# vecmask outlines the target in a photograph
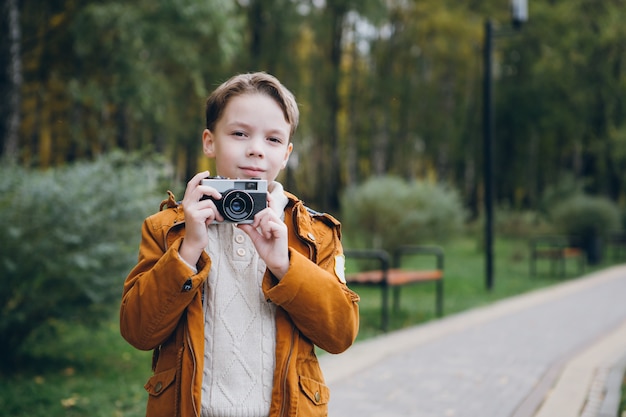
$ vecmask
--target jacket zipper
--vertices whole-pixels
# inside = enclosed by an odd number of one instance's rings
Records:
[[[192,378],[191,391],[189,392],[194,413],[194,416],[199,417],[200,415],[196,407],[195,401],[193,395],[194,383],[195,379],[195,375],[197,371],[197,365],[194,351],[193,346],[190,339],[189,331],[185,329],[185,337],[191,356],[193,363],[193,369]],[[173,228],[184,224],[184,221],[173,224],[171,227],[170,226],[164,236],[164,248],[166,252],[169,246],[167,242],[167,238],[169,234]]]
[[[284,416],[286,411],[287,395],[286,396],[287,390],[287,383],[289,366],[292,358],[294,348],[295,340],[295,329],[293,325],[291,325],[291,341],[287,358],[284,369],[283,369],[281,385],[282,383],[282,392],[283,392],[281,408],[278,416]]]
[[[197,365],[196,361],[193,347],[191,343],[190,338],[189,331],[187,330],[185,331],[186,335],[187,344],[189,347],[189,349],[193,362],[192,382],[190,386],[191,388],[190,394],[191,400],[192,406],[193,404],[194,416],[200,417],[200,414],[196,408],[195,399],[194,401],[193,393],[195,377],[197,370]]]

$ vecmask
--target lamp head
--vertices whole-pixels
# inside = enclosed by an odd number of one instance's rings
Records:
[[[522,26],[528,19],[528,0],[511,0],[511,4],[512,20],[513,27],[518,28]]]

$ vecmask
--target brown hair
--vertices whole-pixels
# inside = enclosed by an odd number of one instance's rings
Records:
[[[273,76],[263,72],[241,74],[234,76],[216,88],[206,101],[206,129],[213,131],[225,108],[231,98],[241,95],[246,94],[260,93],[265,94],[274,99],[283,111],[286,122],[290,124],[290,141],[293,136],[299,121],[299,111],[295,98],[292,93]]]

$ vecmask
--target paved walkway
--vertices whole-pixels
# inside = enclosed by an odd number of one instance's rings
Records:
[[[500,301],[494,304],[358,343],[342,355],[324,355],[320,358],[327,382],[331,388],[330,417],[616,417],[617,392],[626,361],[626,263],[542,290]]]

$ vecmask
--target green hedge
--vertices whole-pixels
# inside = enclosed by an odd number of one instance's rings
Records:
[[[0,353],[3,369],[17,363],[22,345],[35,331],[53,320],[74,320],[82,322],[96,322],[119,301],[124,278],[136,259],[142,218],[156,210],[164,194],[157,195],[156,188],[165,171],[157,161],[143,161],[138,157],[115,153],[89,163],[81,163],[45,171],[31,170],[5,163],[0,170],[0,214],[3,220],[0,224],[0,310]]]
[[[374,248],[392,251],[401,245],[412,244],[439,243],[459,233],[463,227],[465,215],[459,195],[456,191],[440,184],[425,182],[409,182],[393,176],[384,176],[380,177],[372,177],[362,184],[347,190],[342,197],[341,219],[344,226],[343,231],[349,246],[356,248]]]
[[[602,241],[608,234],[621,228],[621,213],[618,205],[608,198],[583,194],[577,194],[558,203],[552,209],[550,216],[556,228],[560,233],[570,236],[573,244],[582,247],[586,253],[589,264],[596,264],[601,261],[603,249]]]
[[[621,213],[619,208],[616,203],[605,197],[582,194],[578,194],[561,201],[554,205],[550,213],[551,219],[559,231],[565,234],[577,236],[584,239],[606,236],[610,232],[620,229],[621,225]]]

